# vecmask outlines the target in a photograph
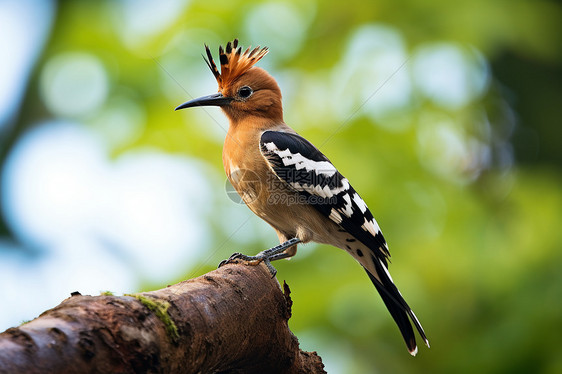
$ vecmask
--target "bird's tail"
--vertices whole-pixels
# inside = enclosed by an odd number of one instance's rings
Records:
[[[393,318],[398,326],[401,333],[404,339],[410,354],[414,356],[417,354],[417,346],[414,332],[411,325],[410,319],[419,333],[425,344],[429,347],[429,343],[424,331],[419,321],[400,293],[390,277],[388,271],[382,262],[373,259],[376,271],[379,279],[365,269],[369,277],[376,288]]]

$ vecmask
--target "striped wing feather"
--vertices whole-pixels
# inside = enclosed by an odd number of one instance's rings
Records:
[[[316,199],[307,199],[319,212],[333,221],[366,246],[372,250],[377,259],[382,259],[386,266],[386,259],[390,256],[386,242],[382,233],[372,214],[362,199],[348,181],[333,165],[326,156],[307,140],[296,134],[274,131],[265,131],[261,138],[261,150],[277,176],[306,197],[313,195]]]

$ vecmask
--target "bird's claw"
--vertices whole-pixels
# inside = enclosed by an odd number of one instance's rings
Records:
[[[219,268],[229,263],[229,259],[224,259],[226,260],[222,260],[218,265],[217,268]]]
[[[263,251],[254,256],[249,256],[238,252],[234,253],[227,259],[220,262],[218,266],[219,268],[229,263],[243,261],[252,266],[258,265],[263,261],[273,278],[277,274],[277,270],[272,266],[271,261],[279,260],[285,258],[290,257],[289,253],[285,252],[286,249],[301,242],[298,238],[295,237],[284,242],[279,245]]]
[[[277,272],[277,270],[273,266],[269,258],[264,258],[263,261],[266,266],[268,269],[271,275],[271,278],[273,278],[276,276]]]
[[[219,268],[227,264],[235,262],[235,260],[239,259],[241,256],[245,256],[244,255],[238,252],[234,252],[228,259],[223,260],[219,263],[218,268]]]
[[[219,263],[218,268],[230,263],[238,263],[240,260],[245,262],[249,265],[254,266],[259,265],[262,261],[265,264],[272,276],[272,278],[276,276],[277,270],[273,266],[268,256],[262,253],[260,253],[255,256],[248,256],[238,252],[231,255],[228,259],[223,260]]]

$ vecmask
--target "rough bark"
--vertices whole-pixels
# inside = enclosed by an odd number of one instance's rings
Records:
[[[298,340],[287,327],[291,313],[291,303],[288,286],[282,291],[276,279],[271,277],[264,265],[250,266],[239,264],[229,264],[202,276],[160,290],[125,296],[83,296],[77,293],[32,321],[16,328],[11,328],[0,334],[0,373],[324,373],[321,358],[314,352],[310,353],[299,350]]]

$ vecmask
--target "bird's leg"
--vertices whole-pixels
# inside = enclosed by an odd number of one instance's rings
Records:
[[[220,262],[218,266],[219,268],[224,265],[239,260],[247,261],[251,265],[257,265],[263,261],[268,268],[273,278],[277,272],[275,268],[271,265],[271,261],[273,261],[289,257],[291,256],[291,254],[284,252],[287,249],[301,242],[300,238],[292,238],[276,246],[263,251],[254,256],[250,256],[239,253],[234,253],[227,259]]]

